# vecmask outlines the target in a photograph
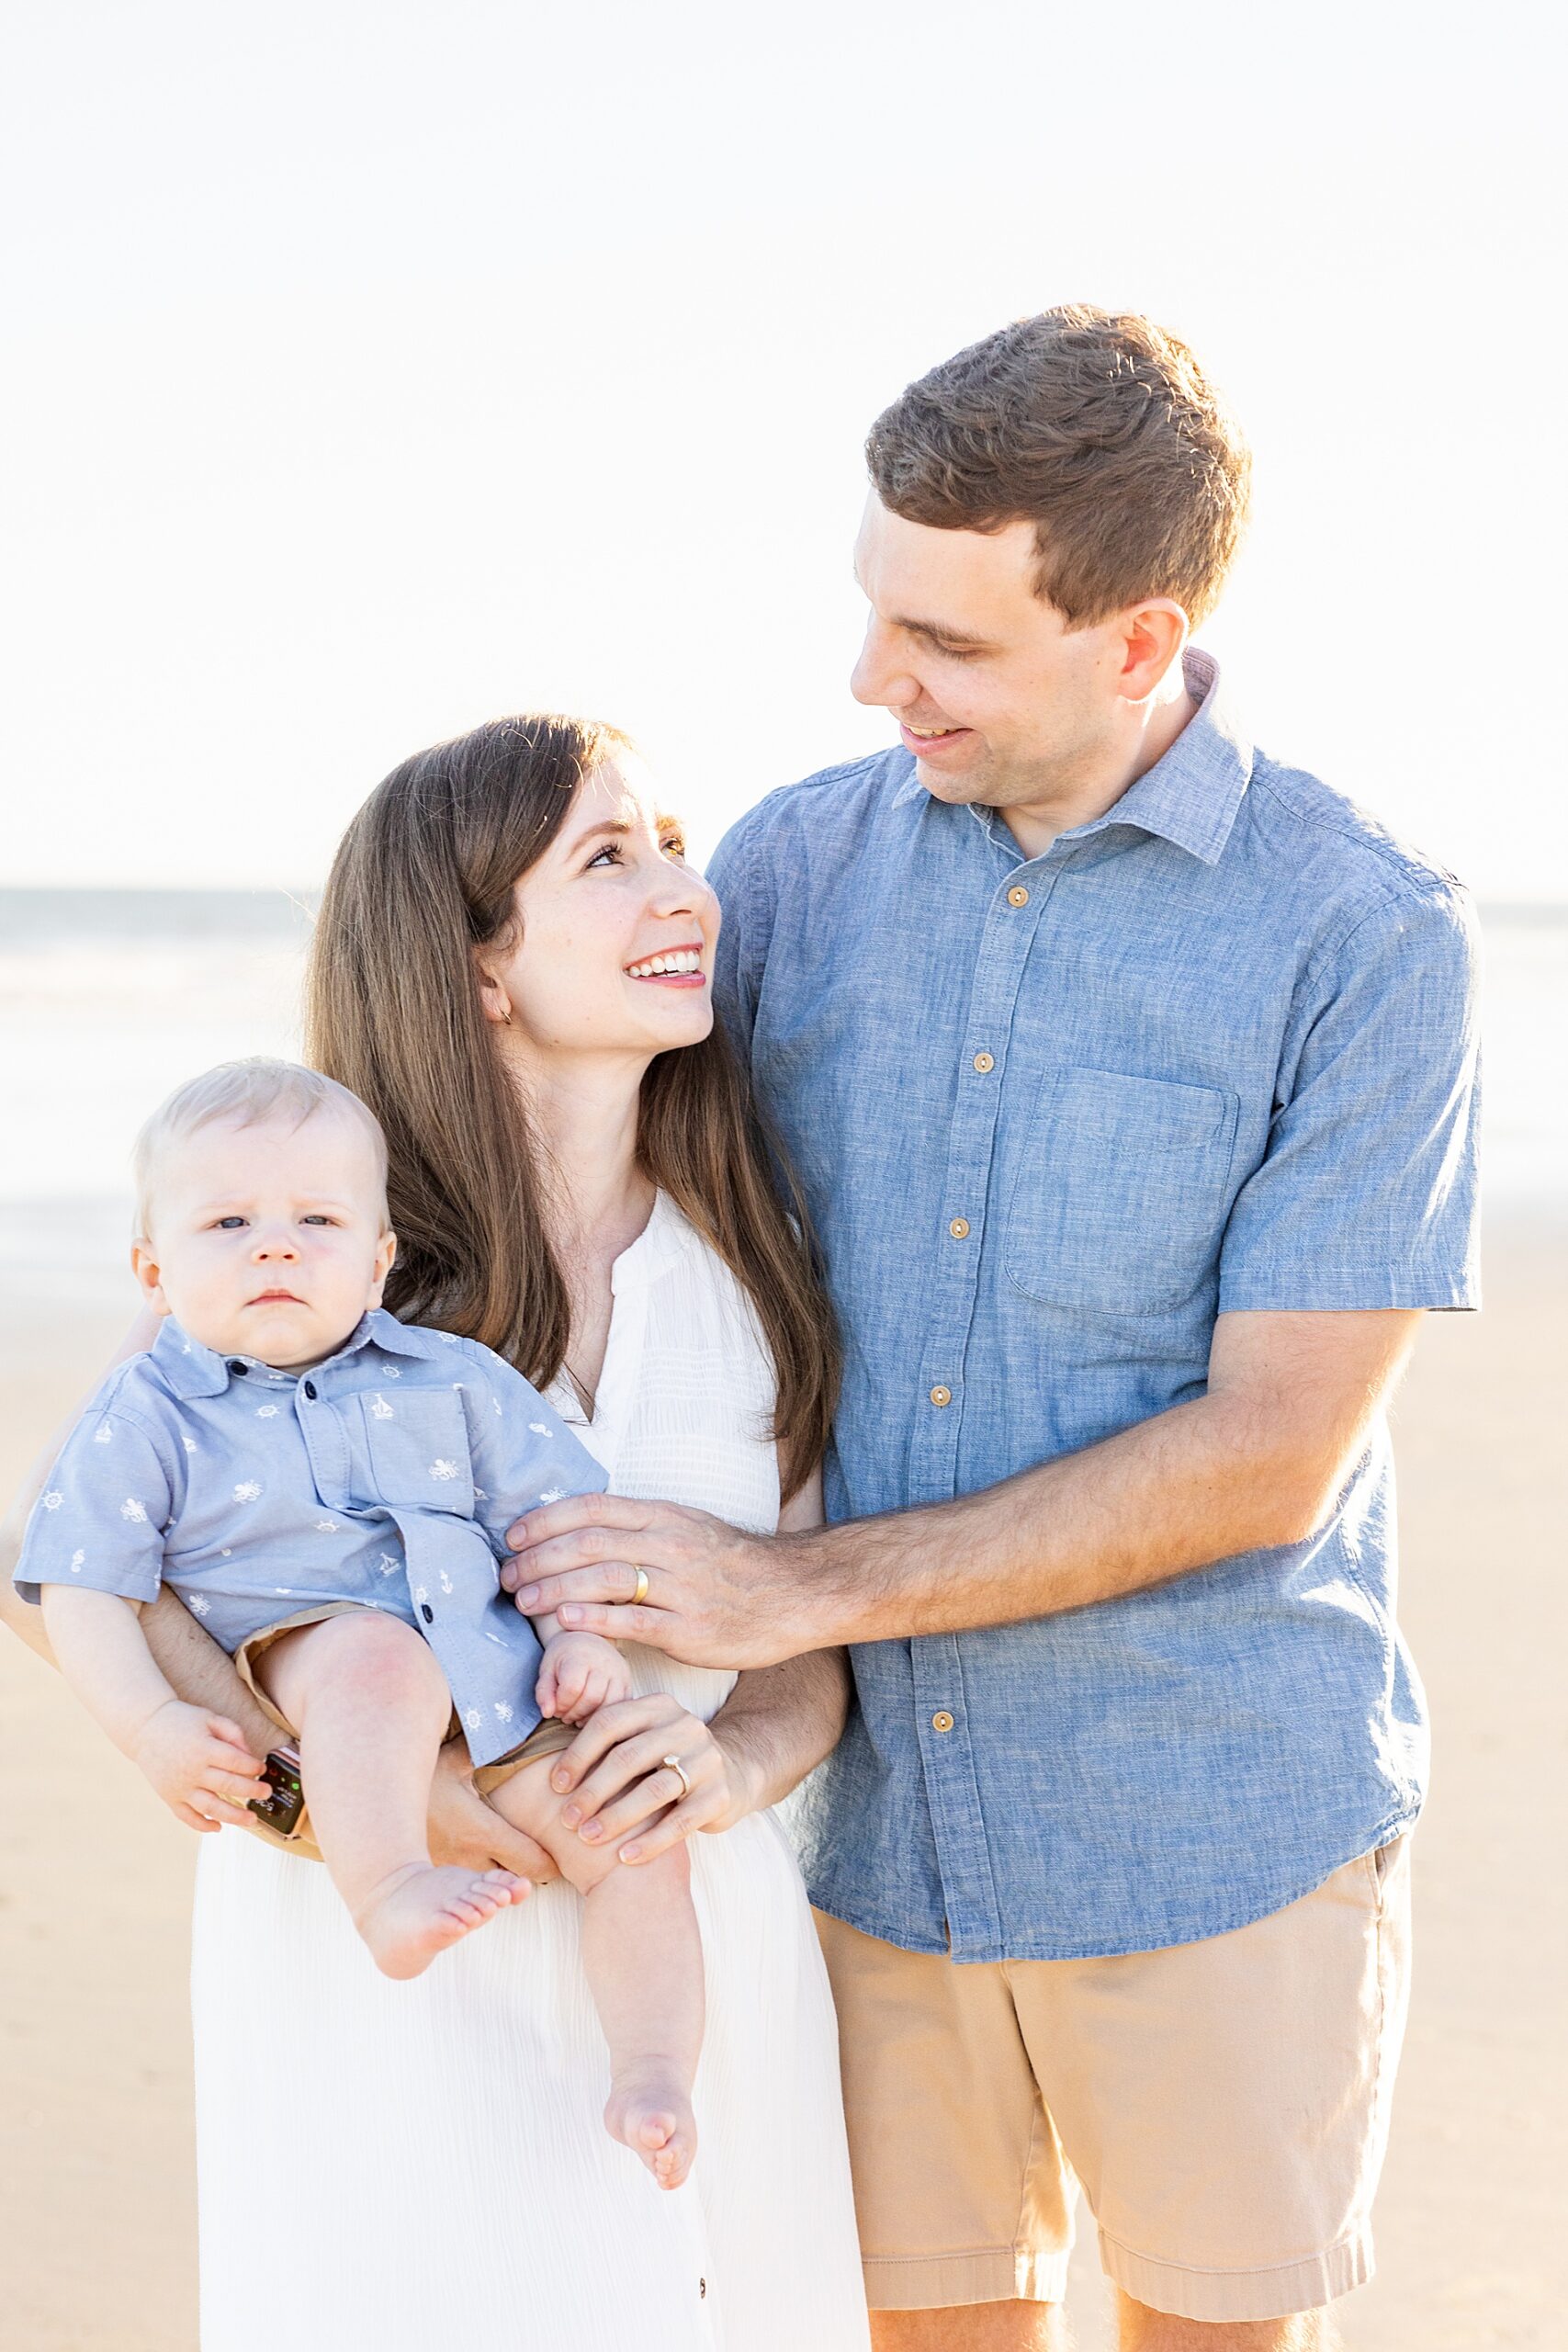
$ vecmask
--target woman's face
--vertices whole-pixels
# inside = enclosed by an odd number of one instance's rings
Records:
[[[715,894],[686,861],[682,829],[660,811],[641,763],[620,752],[587,777],[552,845],[515,887],[518,933],[508,946],[479,951],[485,1009],[492,1020],[509,1023],[513,1047],[550,1058],[597,1054],[652,1056],[705,1038],[712,1026],[711,972],[720,918]]]

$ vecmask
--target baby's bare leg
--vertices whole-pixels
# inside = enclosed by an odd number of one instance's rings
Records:
[[[382,1972],[400,1979],[421,1973],[435,1955],[527,1892],[508,1871],[476,1872],[432,1864],[425,1832],[431,1781],[451,1705],[446,1681],[427,1645],[410,1626],[367,1611],[355,1611],[285,1634],[260,1657],[257,1676],[281,1713],[298,1727],[302,1777],[322,1857],[356,1925]]]
[[[638,2155],[662,2187],[673,2189],[685,2178],[695,2153],[696,2131],[690,2101],[704,2027],[704,1967],[699,1929],[690,1891],[690,1863],[684,1846],[635,1868],[588,1844],[559,1824],[562,1799],[548,1787],[552,1757],[534,1760],[491,1792],[490,1801],[513,1826],[525,1829],[549,1851],[566,1878],[583,1896],[582,1951],[584,1970],[610,2051],[612,2086],[604,2119],[610,2132]]]

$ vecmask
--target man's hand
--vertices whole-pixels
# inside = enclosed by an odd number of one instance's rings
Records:
[[[457,1738],[443,1746],[433,1779],[428,1816],[428,1837],[433,1861],[442,1864],[461,1865],[479,1871],[501,1867],[537,1885],[558,1876],[557,1866],[547,1851],[524,1832],[508,1824],[477,1791],[465,1743]]]
[[[768,1665],[836,1640],[834,1633],[812,1625],[806,1606],[807,1536],[765,1538],[745,1533],[700,1510],[594,1493],[532,1511],[507,1532],[517,1557],[501,1568],[502,1581],[530,1617],[554,1613],[565,1627],[649,1645],[688,1663],[725,1669]],[[640,1568],[648,1577],[645,1598],[633,1606]]]
[[[264,1764],[247,1751],[238,1726],[228,1719],[173,1698],[154,1708],[128,1750],[158,1794],[185,1826],[202,1833],[213,1832],[226,1823],[243,1827],[252,1826],[247,1807],[252,1799],[265,1799],[271,1792],[263,1778]]]

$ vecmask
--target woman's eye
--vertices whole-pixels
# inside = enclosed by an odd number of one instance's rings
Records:
[[[663,854],[683,861],[687,854],[687,846],[683,838],[678,835],[672,835],[665,839],[660,844]]]
[[[620,849],[615,843],[606,843],[589,862],[584,871],[590,871],[602,864],[619,865],[622,861]]]

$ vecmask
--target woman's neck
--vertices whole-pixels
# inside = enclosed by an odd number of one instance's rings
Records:
[[[552,1240],[573,1291],[590,1266],[607,1266],[642,1232],[653,1206],[654,1186],[637,1162],[640,1089],[647,1064],[575,1057],[564,1064],[518,1054],[512,1057],[513,1075],[523,1092],[534,1132],[555,1177],[545,1209]]]

